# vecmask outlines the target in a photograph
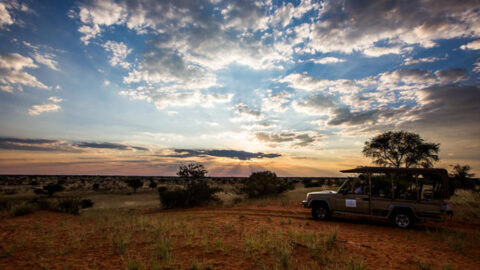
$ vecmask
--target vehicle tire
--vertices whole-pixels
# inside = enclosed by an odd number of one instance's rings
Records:
[[[325,220],[329,218],[330,212],[328,206],[324,203],[318,203],[312,206],[312,211],[311,211],[313,219],[318,220]]]
[[[408,228],[412,227],[414,223],[414,219],[412,215],[412,214],[407,211],[396,211],[392,216],[392,221],[395,226],[401,228]]]

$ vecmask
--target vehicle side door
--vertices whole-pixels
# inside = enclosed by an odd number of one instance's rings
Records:
[[[335,211],[363,214],[369,214],[369,207],[370,200],[369,202],[368,188],[364,185],[361,192],[355,192],[355,186],[351,184],[347,185],[344,185],[340,191],[340,192],[336,194],[335,199]]]

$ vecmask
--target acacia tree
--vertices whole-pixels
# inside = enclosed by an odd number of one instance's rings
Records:
[[[394,167],[400,167],[405,166],[406,168],[419,166],[427,168],[432,167],[434,163],[438,161],[439,144],[435,143],[425,142],[418,134],[404,131],[393,132],[389,131],[374,137],[370,141],[366,141],[362,152],[367,157],[371,157],[375,163],[381,166]]]
[[[184,165],[180,165],[179,171],[177,173],[178,176],[184,180],[185,188],[188,189],[200,182],[204,182],[206,175],[208,172],[202,164],[198,163],[189,163],[191,164]]]
[[[456,164],[453,168],[451,174],[451,176],[455,182],[455,185],[460,188],[468,189],[472,189],[475,187],[475,183],[471,178],[475,176],[475,174],[474,173],[470,173],[471,168],[468,164],[463,166],[459,164]]]
[[[207,204],[211,202],[220,202],[220,199],[214,194],[222,190],[220,188],[212,187],[209,185],[206,177],[207,171],[203,165],[198,163],[191,163],[186,165],[181,165],[177,174],[184,182],[184,188],[177,188],[170,190],[165,187],[160,187],[158,190],[162,207],[166,208],[183,207],[190,207]]]

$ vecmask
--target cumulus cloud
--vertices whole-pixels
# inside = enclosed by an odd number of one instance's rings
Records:
[[[462,68],[450,68],[452,69],[447,69],[436,71],[435,74],[439,80],[443,83],[448,82],[457,82],[461,81],[468,80],[468,77],[466,76],[467,72],[468,71]]]
[[[477,40],[470,42],[464,45],[460,46],[461,49],[466,50],[480,50],[480,40]]]
[[[22,70],[28,68],[36,68],[38,67],[31,58],[23,56],[17,53],[7,53],[5,54],[0,54],[0,84],[5,85],[16,84],[46,89],[49,87],[38,81],[36,77]]]
[[[58,66],[58,62],[55,60],[54,59],[55,55],[51,54],[43,54],[43,55],[37,52],[36,51],[33,55],[33,57],[35,60],[35,61],[48,67],[52,69],[57,71],[59,70]]]
[[[4,2],[0,2],[0,29],[4,28],[5,25],[10,25],[14,23],[14,21],[7,9],[7,7]]]
[[[383,1],[369,0],[365,1],[349,0],[342,1],[326,1],[320,13],[320,19],[314,24],[308,45],[315,51],[324,52],[330,52],[337,51],[347,53],[355,51],[364,51],[374,46],[378,42],[395,41],[401,45],[419,44],[424,47],[431,47],[435,45],[435,40],[469,36],[476,37],[480,35],[477,9],[479,5],[478,1],[464,1],[460,4],[450,1],[406,1]]]
[[[310,1],[312,0],[305,0],[300,2],[299,6],[295,6],[291,3],[288,3],[280,7],[276,8],[275,12],[271,16],[270,20],[273,25],[280,25],[281,27],[285,27],[290,24],[293,18],[300,18],[307,12],[313,9],[315,10],[320,8],[320,4]]]
[[[54,103],[60,103],[62,100],[63,99],[53,96],[48,99],[48,100]]]
[[[249,106],[243,103],[239,103],[234,106],[234,110],[235,112],[239,117],[240,118],[235,118],[232,120],[238,121],[259,119],[263,117],[263,114],[258,110],[250,108]]]
[[[61,106],[57,104],[53,103],[43,103],[45,104],[38,105],[34,105],[28,110],[28,114],[34,116],[40,115],[40,114],[48,112],[56,112],[60,110],[61,108]]]
[[[308,131],[303,132],[299,131],[286,131],[284,132],[259,132],[255,133],[255,139],[260,142],[264,142],[269,144],[269,146],[275,147],[280,145],[285,144],[289,145],[293,147],[303,147],[315,144],[323,138],[324,136],[318,132]]]
[[[228,102],[232,99],[233,95],[231,94],[207,93],[203,93],[199,91],[182,91],[174,89],[151,88],[140,87],[124,91],[120,91],[120,94],[126,96],[134,100],[146,100],[147,102],[151,102],[155,105],[157,109],[162,110],[168,107],[177,107],[194,106],[196,105],[204,107],[211,107],[219,103],[224,103]]]
[[[327,64],[340,63],[345,62],[345,59],[343,59],[335,57],[323,57],[325,58],[314,59],[311,61],[317,64]]]
[[[474,63],[474,69],[473,67],[472,71],[477,73],[480,72],[480,61],[476,61],[478,62]]]
[[[297,111],[309,114],[316,115],[323,115],[328,114],[329,109],[336,107],[335,103],[328,97],[321,94],[316,94],[299,101],[293,101],[293,108]]]
[[[118,4],[112,0],[95,0],[88,3],[79,7],[79,11],[78,15],[82,23],[85,23],[77,30],[84,35],[81,38],[85,45],[89,44],[90,40],[94,38],[101,33],[101,26],[108,26],[121,23],[125,21],[126,14],[124,9]]]
[[[432,63],[438,61],[443,60],[446,58],[432,57],[428,57],[415,59],[410,57],[405,59],[403,65],[412,65],[420,63]]]
[[[126,61],[125,60],[128,55],[132,52],[132,49],[129,49],[126,44],[122,42],[108,41],[103,44],[104,49],[111,54],[109,61],[111,66],[120,66],[126,69],[130,68],[130,63]]]
[[[262,109],[266,111],[284,112],[288,107],[289,98],[292,96],[289,92],[285,91],[280,91],[276,93],[273,93],[271,89],[267,90],[266,95],[262,100]]]

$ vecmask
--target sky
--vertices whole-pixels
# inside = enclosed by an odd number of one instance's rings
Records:
[[[122,175],[174,175],[181,163],[202,162],[212,176],[248,176],[252,171],[271,170],[282,176],[339,176],[341,170],[372,164],[361,152],[365,141],[383,132],[404,130],[417,133],[428,142],[440,143],[440,162],[435,165],[450,170],[453,164],[468,164],[480,175],[480,1],[426,0],[384,1],[378,0],[306,1],[140,0],[42,1],[0,0],[0,174],[95,174]]]

